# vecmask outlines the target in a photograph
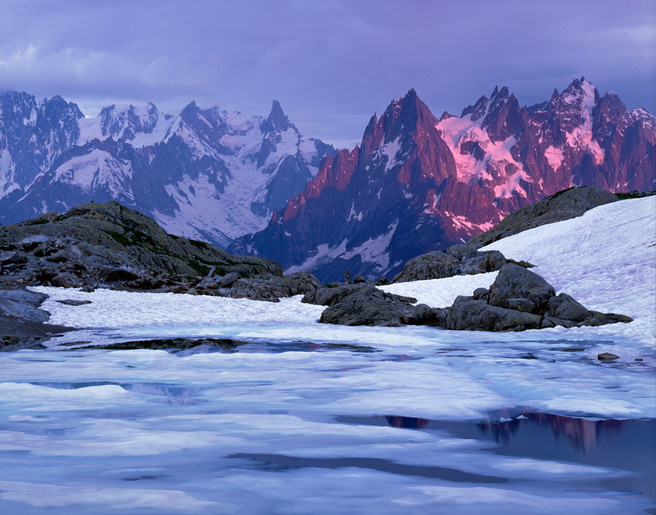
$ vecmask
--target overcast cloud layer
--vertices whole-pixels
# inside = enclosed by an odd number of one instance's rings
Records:
[[[462,108],[498,85],[507,85],[523,105],[548,100],[554,87],[561,91],[575,77],[585,76],[602,92],[617,91],[629,108],[643,107],[656,113],[656,3],[652,0],[552,0],[548,2],[517,0],[498,2],[475,0],[295,0],[261,1],[193,0],[91,1],[3,0],[0,4],[0,90],[23,90],[46,98],[58,94],[78,103],[85,114],[95,116],[101,106],[117,102],[143,103],[149,100],[164,108],[178,108],[195,99],[201,106],[214,106],[265,115],[275,97],[293,122],[306,134],[349,147],[358,141],[371,114],[383,111],[389,102],[413,87],[436,115],[446,110],[459,115]]]

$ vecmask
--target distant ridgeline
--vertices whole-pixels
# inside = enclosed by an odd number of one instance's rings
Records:
[[[303,136],[289,120],[276,100],[267,118],[223,111],[216,108],[202,109],[193,102],[177,113],[162,113],[151,103],[142,107],[113,105],[103,108],[97,118],[85,118],[78,106],[57,96],[50,99],[38,99],[26,93],[11,92],[0,94],[0,224],[21,222],[49,211],[63,212],[80,203],[116,200],[153,218],[168,232],[225,246],[236,236],[264,228],[275,209],[284,207],[290,197],[299,193],[316,173],[323,156],[335,154],[335,149],[319,140]]]
[[[461,243],[495,226],[510,213],[570,187],[587,185],[613,192],[648,191],[656,188],[656,118],[641,108],[629,112],[616,94],[601,95],[586,79],[578,79],[544,103],[524,108],[505,86],[465,108],[459,117],[445,112],[438,120],[413,90],[390,104],[381,117],[372,116],[360,144],[351,150],[340,150],[300,134],[275,101],[267,118],[200,108],[193,102],[178,113],[161,113],[154,105],[105,107],[96,119],[85,118],[76,105],[57,97],[41,100],[28,94],[12,92],[0,95],[0,224],[16,223],[52,211],[63,212],[82,202],[115,200],[156,220],[167,232],[228,247],[229,252],[265,257],[279,262],[288,273],[309,269],[325,283],[343,279],[345,270],[368,278],[393,277],[410,258]]]

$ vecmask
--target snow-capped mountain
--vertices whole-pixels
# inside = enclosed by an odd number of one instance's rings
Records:
[[[642,109],[629,112],[615,93],[601,96],[591,83],[582,78],[573,81],[560,95],[556,90],[548,102],[523,108],[507,88],[495,88],[490,97],[482,96],[476,103],[464,109],[460,117],[444,113],[438,120],[413,91],[392,102],[381,117],[372,116],[360,145],[325,160],[319,172],[302,193],[291,199],[285,208],[275,212],[266,230],[236,239],[230,248],[234,252],[247,252],[279,261],[287,271],[311,270],[323,281],[341,280],[346,269],[372,278],[395,274],[406,260],[423,253],[444,248],[491,228],[510,212],[574,185],[590,185],[613,191],[647,190],[656,188],[656,118]]]
[[[116,200],[153,218],[169,232],[226,246],[236,236],[263,229],[275,209],[284,207],[289,198],[299,193],[316,173],[323,156],[334,154],[334,149],[319,140],[302,136],[274,100],[269,117],[248,116],[238,112],[230,113],[216,108],[202,109],[192,102],[177,114],[160,112],[152,102],[142,107],[113,105],[102,109],[97,118],[85,118],[77,106],[58,97],[42,100],[26,93],[8,92],[0,96],[0,224],[19,222],[47,211],[63,211],[80,202]]]

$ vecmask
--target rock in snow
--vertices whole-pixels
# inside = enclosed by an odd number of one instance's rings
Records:
[[[605,314],[588,310],[568,295],[562,293],[556,297],[555,289],[537,274],[513,263],[508,263],[502,267],[495,281],[487,291],[478,290],[475,297],[459,296],[449,310],[445,327],[449,329],[462,330],[513,331],[559,326],[569,327],[592,326],[621,322],[632,322],[631,318],[623,315],[613,314]]]
[[[442,278],[457,275],[483,273],[499,270],[506,262],[505,256],[497,251],[478,252],[473,246],[455,245],[443,251],[436,251],[419,256],[407,262],[400,273],[392,279],[392,283]]]
[[[346,325],[371,325],[396,326],[404,324],[419,325],[436,325],[455,330],[514,331],[560,326],[568,327],[593,326],[611,323],[633,321],[630,317],[614,314],[605,314],[588,310],[568,295],[562,293],[556,297],[554,288],[538,275],[515,263],[507,263],[500,270],[496,279],[489,289],[477,289],[474,297],[458,296],[452,306],[446,309],[432,308],[425,305],[412,306],[416,299],[389,294],[369,285],[350,285],[337,288],[333,295],[323,289],[313,293],[311,298],[322,300],[330,306],[322,314],[319,322]]]

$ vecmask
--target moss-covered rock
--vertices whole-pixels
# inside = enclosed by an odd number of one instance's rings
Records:
[[[13,252],[12,258],[3,260],[0,284],[47,285],[56,283],[63,286],[105,286],[115,288],[154,289],[196,282],[220,269],[223,275],[234,272],[241,278],[283,276],[280,264],[262,258],[237,256],[207,243],[170,235],[160,228],[155,221],[116,202],[82,204],[61,215],[50,213],[24,223],[0,227],[0,250],[6,253]]]

